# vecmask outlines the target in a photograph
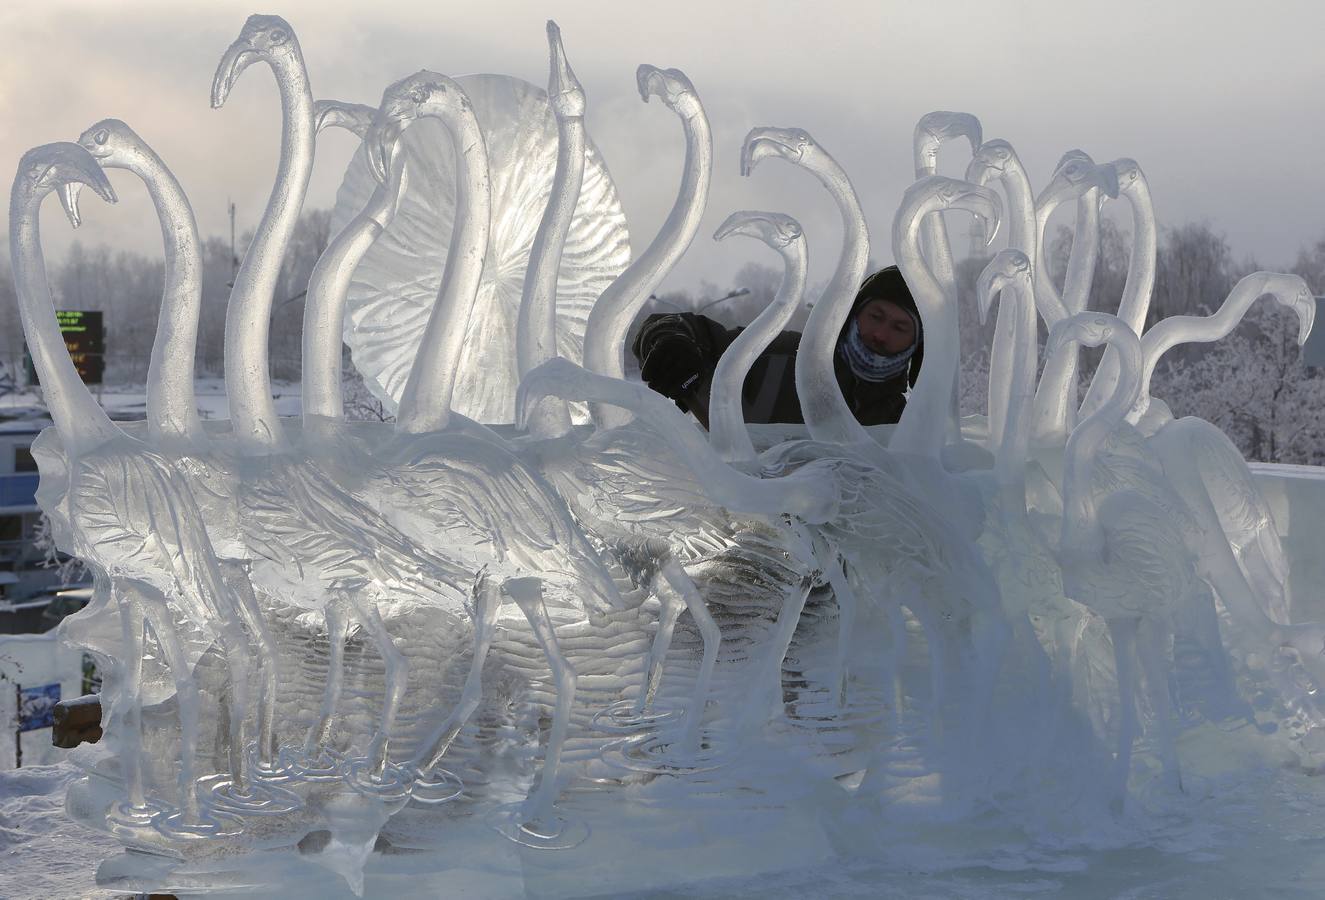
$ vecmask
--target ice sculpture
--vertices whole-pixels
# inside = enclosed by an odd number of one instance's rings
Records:
[[[1041,316],[1049,327],[1066,317],[1083,311],[1088,298],[1098,251],[1098,208],[1104,197],[1116,198],[1118,194],[1116,170],[1111,166],[1095,166],[1089,156],[1079,151],[1069,151],[1060,162],[1050,182],[1036,200],[1036,238],[1035,297]],[[1078,396],[1076,343],[1068,342],[1060,353],[1053,356],[1040,381],[1035,406],[1034,437],[1040,443],[1062,443],[1077,421]],[[1064,293],[1060,295],[1049,276],[1044,260],[1045,230],[1050,215],[1064,200],[1077,198],[1078,212]]]
[[[321,418],[336,420],[343,417],[341,336],[343,332],[346,300],[354,270],[377,239],[393,220],[401,194],[407,185],[403,153],[393,148],[387,181],[375,190],[362,210],[334,237],[316,263],[310,277],[305,303],[302,351],[302,407],[305,429]],[[326,127],[344,127],[362,140],[367,134],[376,111],[372,106],[319,100],[315,105],[315,125],[319,132]]]
[[[847,175],[829,153],[801,128],[766,128],[753,129],[745,138],[741,159],[741,174],[748,176],[764,158],[781,158],[812,173],[837,204],[844,226],[843,244],[832,277],[812,310],[799,345],[795,377],[807,429],[817,441],[848,443],[867,440],[840,392],[832,364],[838,335],[866,269],[869,241],[863,210]]]
[[[646,102],[654,95],[680,117],[687,142],[682,181],[673,207],[652,242],[598,297],[586,323],[584,362],[589,369],[620,378],[624,376],[625,339],[629,326],[648,298],[688,248],[696,233],[706,204],[712,165],[711,130],[702,104],[690,80],[680,70],[641,65],[635,74],[641,98]],[[595,422],[604,427],[621,424],[621,411],[597,407],[593,409]]]
[[[1216,313],[1204,317],[1188,316],[1171,316],[1157,323],[1146,332],[1142,341],[1143,366],[1138,399],[1128,415],[1129,422],[1136,424],[1145,416],[1151,404],[1150,381],[1158,361],[1169,349],[1182,343],[1207,342],[1221,339],[1231,332],[1257,299],[1268,296],[1281,306],[1296,313],[1299,321],[1298,344],[1303,346],[1312,329],[1316,310],[1315,300],[1305,281],[1298,276],[1284,275],[1267,272],[1255,272],[1240,279]]]
[[[499,75],[461,75],[455,79],[470,99],[486,144],[493,197],[487,263],[480,277],[479,296],[463,346],[457,378],[456,411],[474,420],[497,423],[513,421],[513,396],[519,377],[515,350],[523,285],[535,236],[550,198],[560,148],[559,125],[544,90],[520,79]],[[389,413],[395,414],[448,263],[456,198],[456,171],[448,137],[441,123],[425,119],[407,130],[401,139],[410,177],[394,219],[364,255],[348,286],[344,339],[352,350],[355,366]],[[586,322],[595,300],[630,262],[630,243],[620,202],[604,157],[586,134],[582,183],[557,270],[557,353],[580,361]],[[348,168],[332,215],[334,231],[359,214],[379,186],[361,152]]]
[[[1157,268],[1157,227],[1147,180],[1136,161],[1124,158],[1110,163],[1116,174],[1119,194],[1128,200],[1132,213],[1132,239],[1126,280],[1117,315],[1138,335],[1143,332],[1153,292]],[[1111,346],[1106,352],[1081,405],[1082,415],[1087,414],[1104,402],[1119,375],[1116,353]]]
[[[39,499],[61,542],[94,566],[119,606],[127,668],[117,699],[126,723],[120,754],[127,795],[108,815],[123,828],[158,826],[175,836],[224,834],[234,822],[200,808],[194,786],[200,704],[177,631],[176,614],[221,643],[228,670],[231,743],[230,773],[236,792],[246,793],[249,765],[243,751],[247,744],[249,650],[236,605],[224,585],[199,512],[183,482],[164,457],[117,429],[79,380],[60,336],[44,270],[37,219],[39,204],[51,192],[60,191],[72,222],[77,223],[75,181],[89,185],[111,203],[116,197],[93,157],[77,144],[52,144],[30,150],[21,161],[11,194],[10,241],[25,333],[60,440],[43,440],[33,451],[45,476]],[[181,734],[179,788],[174,808],[146,795],[142,777],[140,692],[143,628],[149,626],[175,680]]]
[[[266,365],[270,313],[282,255],[296,225],[312,169],[315,138],[312,96],[299,44],[287,22],[277,16],[251,16],[218,65],[212,86],[211,99],[213,109],[223,106],[236,80],[248,67],[261,60],[271,67],[280,94],[282,117],[280,161],[276,181],[253,240],[235,276],[226,322],[225,372],[245,375],[227,387],[235,433],[241,445],[256,449],[281,440]]]
[[[1039,197],[1008,141],[983,142],[974,116],[934,112],[916,130],[917,176],[892,218],[892,248],[924,319],[928,359],[898,426],[868,430],[857,423],[835,382],[833,353],[871,251],[864,210],[845,170],[801,128],[753,128],[741,149],[743,176],[774,156],[806,170],[828,190],[845,227],[833,274],[807,321],[795,372],[808,434],[747,427],[740,412],[744,378],[805,291],[807,242],[798,223],[780,212],[735,212],[714,237],[755,236],[783,258],[778,295],[722,357],[711,388],[711,435],[643,384],[621,377],[626,331],[647,297],[687,250],[704,211],[712,166],[709,124],[691,83],[679,71],[640,67],[637,84],[680,116],[688,147],[682,183],[668,222],[629,268],[623,219],[601,157],[584,134],[585,95],[551,22],[548,95],[515,79],[418,72],[387,87],[377,108],[313,97],[297,39],[284,19],[254,15],[223,57],[213,84],[215,106],[254,61],[271,66],[282,98],[282,153],[270,199],[229,301],[225,353],[231,420],[200,423],[190,382],[200,297],[197,230],[183,189],[147,143],[117,119],[24,155],[11,192],[10,245],[24,328],[55,425],[34,446],[56,542],[95,570],[96,600],[63,626],[65,637],[112,659],[103,696],[112,756],[69,792],[70,813],[137,850],[105,869],[106,882],[137,889],[273,891],[297,879],[317,893],[339,878],[360,894],[406,853],[415,889],[444,892],[465,868],[529,879],[528,887],[570,894],[580,885],[542,882],[632,859],[605,890],[677,885],[676,851],[717,866],[756,829],[781,857],[799,850],[809,821],[840,848],[871,847],[884,828],[986,817],[1019,833],[1073,828],[1116,812],[1120,831],[1186,796],[1200,722],[1253,721],[1310,759],[1324,676],[1325,625],[1292,621],[1289,556],[1257,478],[1221,431],[1147,396],[1156,360],[1176,343],[1223,338],[1261,295],[1297,311],[1304,340],[1315,314],[1308,286],[1298,277],[1261,272],[1242,280],[1216,315],[1166,319],[1138,338],[1154,277],[1154,219],[1140,167],[1067,153]],[[128,168],[146,184],[163,230],[166,274],[144,424],[113,425],[77,379],[58,333],[41,255],[37,210],[55,192],[76,225],[80,184],[113,201],[103,168]],[[363,139],[338,201],[336,235],[312,271],[304,324],[304,409],[299,420],[276,417],[267,372],[267,330],[275,281],[307,184],[318,130],[345,127]],[[993,234],[1003,215],[995,180],[1008,196],[1010,247],[990,260],[976,284],[982,320],[1000,302],[991,355],[988,430],[955,434],[951,403],[959,346],[944,210],[971,212]],[[1138,229],[1120,317],[1083,312],[1098,242],[1099,202],[1123,192]],[[346,422],[340,394],[341,337],[398,415],[396,424]],[[1044,228],[1054,208],[1077,200],[1076,237],[1061,295],[1044,272]],[[1078,346],[1105,344],[1108,354],[1077,420],[1074,389]],[[975,148],[965,182],[936,174],[939,144],[962,136]],[[1037,312],[1051,327],[1044,374],[1035,382]],[[592,403],[594,424],[571,425],[567,401]]]
[[[147,411],[149,437],[157,446],[174,442],[192,445],[204,439],[193,387],[195,353],[201,292],[201,249],[196,221],[182,187],[156,153],[123,122],[109,118],[89,127],[77,141],[104,167],[128,169],[144,181],[159,219],[165,247],[165,286],[148,374]]]
[[[548,36],[552,57],[548,97],[558,126],[558,150],[552,187],[538,232],[535,236],[523,285],[517,328],[517,361],[521,378],[540,364],[557,355],[557,279],[568,233],[581,190],[585,164],[584,93],[566,59],[558,27],[549,20]],[[570,429],[570,414],[566,406],[548,405],[536,412],[530,421],[531,432],[541,437],[557,437]]]
[[[966,181],[982,186],[994,179],[1001,185],[1008,200],[1009,248],[1020,252],[1029,262],[1037,258],[1037,235],[1034,202],[1028,177],[1013,147],[1005,140],[995,139],[980,145],[967,169]],[[991,446],[998,446],[1004,441],[1003,420],[994,411],[1008,409],[1008,398],[1000,394],[1002,381],[991,378],[988,402]],[[1014,317],[1002,315],[1005,307],[1000,307],[991,353],[1012,349],[1019,339],[1014,332]],[[996,366],[991,358],[990,372],[1005,371],[1002,365]]]
[[[919,180],[908,190],[894,220],[893,245],[899,268],[911,289],[925,323],[926,361],[889,446],[894,450],[919,454],[937,460],[946,440],[946,408],[950,401],[959,352],[956,302],[948,298],[922,257],[919,238],[921,225],[926,215],[948,208],[965,209],[986,220],[996,223],[1000,222],[1002,204],[998,197],[986,188],[934,175]]]
[[[709,415],[713,445],[727,462],[754,462],[756,452],[743,418],[742,393],[749,370],[769,342],[784,328],[800,302],[805,288],[808,258],[803,229],[794,219],[780,213],[737,212],[728,217],[715,233],[715,240],[723,240],[733,235],[744,235],[757,238],[779,252],[784,263],[784,272],[776,294],[769,305],[733,342],[722,356],[714,373],[711,394]]]
[[[1113,804],[1120,809],[1124,802],[1136,727],[1134,654],[1139,656],[1152,697],[1162,762],[1169,777],[1179,780],[1164,648],[1166,622],[1195,575],[1180,538],[1181,526],[1173,522],[1168,511],[1150,497],[1126,487],[1100,496],[1094,485],[1092,468],[1112,430],[1121,425],[1139,390],[1140,341],[1119,318],[1098,313],[1082,313],[1054,325],[1047,350],[1071,339],[1092,347],[1107,342],[1119,352],[1121,377],[1108,399],[1074,429],[1066,447],[1063,495],[1064,511],[1058,554],[1062,562],[1064,594],[1094,610],[1108,625],[1113,640],[1120,710]]]

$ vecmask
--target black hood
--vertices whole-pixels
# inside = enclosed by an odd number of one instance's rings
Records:
[[[916,348],[910,362],[908,373],[908,384],[915,385],[923,360],[924,344],[923,321],[910,290],[896,265],[886,267],[866,277],[859,290],[846,320],[839,335],[839,344],[845,337],[847,329],[866,303],[876,299],[888,300],[912,313],[919,327]]]

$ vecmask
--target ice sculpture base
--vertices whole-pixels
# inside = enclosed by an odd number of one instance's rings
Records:
[[[672,804],[650,805],[669,790],[639,789],[571,791],[558,804],[577,821],[593,823],[591,839],[569,849],[554,851],[532,848],[506,839],[493,828],[486,814],[447,815],[412,806],[397,813],[369,849],[363,871],[363,895],[402,897],[474,896],[517,896],[565,897],[677,888],[697,881],[812,867],[833,857],[833,848],[815,815],[794,805],[761,806],[750,802],[708,803],[689,811]],[[325,831],[314,831],[292,844],[236,854],[210,845],[204,855],[183,859],[135,848],[103,862],[97,874],[100,886],[121,892],[169,892],[181,896],[261,895],[321,899],[353,895],[343,874],[349,865],[347,842]],[[70,788],[70,811],[92,798],[86,780]]]

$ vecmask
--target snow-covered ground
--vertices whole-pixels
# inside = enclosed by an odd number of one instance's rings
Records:
[[[95,882],[96,869],[101,861],[120,852],[119,841],[74,825],[64,814],[64,797],[68,783],[83,773],[69,758],[57,764],[31,767],[0,773],[0,897],[15,900],[22,898],[69,898],[106,898],[124,895],[98,889]],[[78,753],[86,754],[93,751],[83,747]],[[67,756],[76,751],[62,751]]]

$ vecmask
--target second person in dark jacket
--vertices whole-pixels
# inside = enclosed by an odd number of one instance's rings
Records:
[[[914,301],[898,269],[892,265],[869,276],[862,285],[837,341],[834,363],[837,380],[848,405],[862,425],[894,423],[900,420],[908,388],[915,383],[923,358],[923,325]],[[691,313],[653,315],[646,319],[631,349],[641,364],[641,377],[651,388],[674,400],[683,410],[692,412],[707,429],[709,391],[719,358],[742,329],[728,329],[708,317]],[[743,412],[747,423],[802,423],[803,419],[795,383],[795,362],[801,336],[799,332],[782,332],[756,360],[743,385]]]

